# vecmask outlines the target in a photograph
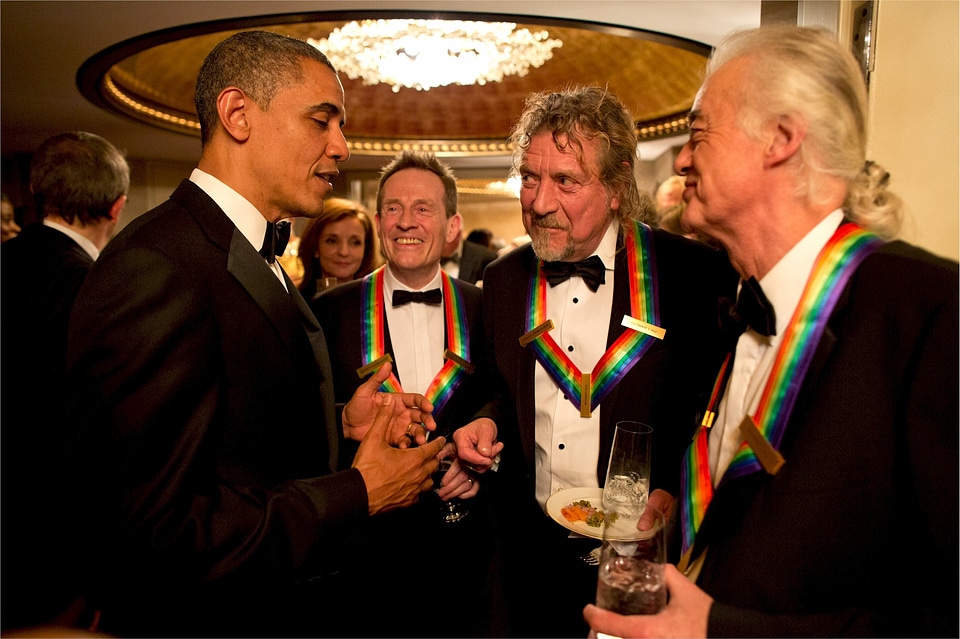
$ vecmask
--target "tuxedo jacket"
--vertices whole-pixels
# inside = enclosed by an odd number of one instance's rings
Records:
[[[537,259],[529,244],[500,257],[486,269],[483,286],[484,322],[490,356],[503,380],[504,396],[497,397],[484,408],[496,417],[504,447],[499,470],[488,481],[496,520],[497,560],[493,563],[503,585],[491,589],[495,601],[491,633],[496,636],[581,637],[589,631],[581,615],[583,606],[596,600],[597,568],[581,560],[600,544],[595,539],[568,539],[568,531],[547,517],[535,499],[535,409],[534,382],[536,360],[532,350],[520,346],[519,339],[526,331],[528,292]],[[682,456],[694,433],[698,413],[706,406],[707,392],[722,358],[717,313],[718,297],[734,295],[737,277],[722,253],[705,245],[665,231],[652,230],[661,327],[666,331],[664,339],[656,341],[599,405],[597,485],[603,487],[616,421],[637,420],[653,426],[651,489],[661,488],[677,496]],[[623,332],[622,318],[631,314],[626,254],[621,233],[615,258],[612,307],[605,341],[608,348]],[[547,602],[544,613],[533,616],[528,612],[540,598]],[[531,559],[530,548],[537,548],[536,563]],[[609,272],[604,286],[611,286]]]
[[[706,549],[705,562],[696,583],[715,599],[710,614],[707,636],[958,636],[958,623],[958,283],[957,265],[900,242],[891,242],[864,260],[844,289],[816,349],[779,449],[786,462],[775,476],[762,472],[718,484],[696,539],[695,553]]]
[[[356,370],[364,365],[361,358],[361,326],[364,318],[361,296],[362,280],[357,279],[330,289],[310,302],[310,306],[323,329],[329,345],[336,399],[338,403],[347,401],[366,378],[360,379]],[[435,415],[438,427],[436,432],[449,437],[453,431],[471,420],[475,412],[485,403],[489,389],[485,381],[488,375],[484,362],[485,352],[482,318],[482,295],[479,287],[454,279],[453,284],[460,290],[464,304],[471,350],[471,359],[477,368],[474,373],[466,375],[454,395],[440,414]],[[397,375],[396,359],[393,349],[393,339],[389,324],[385,319],[384,350],[394,359],[393,372]],[[397,374],[401,387],[404,380]]]
[[[373,516],[366,539],[360,542],[366,549],[361,559],[366,567],[355,572],[362,578],[349,589],[366,594],[355,602],[344,602],[341,613],[354,620],[348,631],[351,636],[436,637],[479,636],[481,619],[487,614],[482,596],[489,565],[489,507],[482,478],[480,495],[464,501],[469,513],[460,523],[443,523],[440,518],[440,500],[428,491],[412,507]],[[355,280],[327,290],[310,302],[328,340],[337,403],[347,401],[363,381],[356,372],[361,366],[362,280]],[[455,279],[452,284],[460,290],[464,304],[470,343],[470,360],[477,367],[472,374],[467,374],[443,409],[436,416],[437,432],[452,442],[451,433],[471,420],[488,398],[490,391],[489,375],[484,363],[485,352],[480,288]],[[456,588],[438,581],[435,570],[412,569],[408,553],[397,551],[403,540],[416,540],[416,546],[445,562],[456,556]],[[409,598],[395,596],[397,592],[429,592],[429,614],[411,613]],[[399,331],[385,319],[384,349],[394,360],[393,372],[397,372],[393,343],[398,339],[409,339],[407,331]],[[343,447],[340,466],[348,468],[358,444],[348,440]],[[377,601],[377,615],[370,615],[370,600]],[[377,574],[376,583],[371,583],[370,573]]]
[[[3,245],[0,251],[0,295],[2,299],[2,372],[0,376],[0,420],[2,424],[0,516],[3,520],[1,577],[6,586],[0,592],[3,604],[2,629],[40,624],[63,610],[76,594],[64,568],[71,555],[66,550],[70,522],[63,517],[61,498],[67,442],[62,413],[68,318],[78,291],[95,260],[72,238],[41,223],[34,223]]]
[[[474,284],[478,281],[482,280],[486,266],[496,259],[499,255],[494,251],[490,250],[479,244],[465,240],[462,244],[459,266],[459,270],[458,279],[468,283]]]
[[[297,625],[307,619],[323,622],[322,602],[299,608],[297,584],[335,573],[352,531],[367,518],[368,502],[359,471],[333,472],[338,454],[332,376],[322,331],[289,277],[285,287],[222,210],[197,185],[185,180],[165,203],[134,220],[107,246],[80,291],[71,320],[68,351],[69,374],[76,390],[70,424],[78,434],[78,502],[90,546],[88,571],[101,612],[101,630],[122,636],[285,636],[322,631]]]
[[[721,252],[677,235],[655,229],[653,235],[661,328],[666,330],[664,339],[657,340],[600,404],[598,484],[603,486],[616,421],[627,420],[642,421],[654,427],[651,488],[663,488],[675,496],[679,485],[679,461],[694,431],[697,411],[702,410],[706,391],[721,355],[717,317],[717,297],[734,295],[737,278]],[[503,421],[502,437],[505,444],[514,435],[517,440],[512,451],[504,450],[504,461],[522,469],[532,499],[534,483],[535,415],[534,376],[536,361],[532,349],[521,347],[518,339],[526,333],[527,295],[537,259],[529,243],[505,255],[487,267],[483,285],[484,323],[490,355],[508,393],[508,402],[487,407]],[[624,316],[631,314],[626,257],[621,233],[615,258],[614,293],[605,345],[610,346],[626,329],[620,324]]]

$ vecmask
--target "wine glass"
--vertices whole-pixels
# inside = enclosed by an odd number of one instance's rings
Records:
[[[622,517],[635,520],[640,517],[647,505],[651,467],[650,461],[652,444],[653,428],[649,425],[633,421],[621,421],[616,424],[602,497],[604,512],[618,511]]]
[[[339,281],[337,277],[319,277],[316,282],[316,293],[318,294],[324,291],[334,287],[338,285]]]
[[[442,500],[437,494],[437,499],[440,504],[440,511],[442,519],[445,523],[455,523],[460,521],[469,514],[469,510],[462,499],[455,497],[448,500]],[[432,475],[435,493],[439,493],[442,478],[452,466],[454,461],[452,457],[445,457],[440,459],[438,468]]]

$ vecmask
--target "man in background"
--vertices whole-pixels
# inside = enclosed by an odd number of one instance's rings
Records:
[[[29,185],[43,222],[32,224],[0,248],[0,294],[2,298],[2,369],[0,381],[2,435],[0,473],[2,521],[2,628],[7,629],[48,622],[66,610],[77,595],[68,579],[70,572],[65,564],[72,558],[66,547],[71,526],[62,498],[66,457],[72,443],[64,429],[64,380],[69,315],[81,285],[114,232],[127,199],[131,173],[123,154],[104,138],[86,131],[60,133],[44,141],[32,156]]]
[[[482,281],[483,273],[487,265],[497,257],[497,253],[484,246],[468,240],[463,239],[462,229],[458,229],[453,238],[445,243],[441,263],[443,270],[452,276],[471,284],[476,284]]]
[[[680,566],[666,568],[667,608],[654,616],[623,616],[588,605],[583,613],[594,632],[626,637],[787,636],[872,636],[949,637],[958,635],[958,265],[894,239],[902,222],[901,201],[888,189],[891,175],[866,157],[868,100],[863,75],[852,54],[829,31],[794,27],[763,27],[733,34],[714,51],[690,116],[690,138],[675,161],[675,170],[686,177],[684,224],[722,244],[743,281],[734,314],[727,315],[739,332],[728,373],[717,376],[723,399],[709,407],[713,425],[698,432],[686,455],[674,555]]]

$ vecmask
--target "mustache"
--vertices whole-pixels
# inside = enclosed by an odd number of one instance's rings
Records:
[[[554,214],[550,214],[542,216],[536,217],[533,220],[533,225],[540,228],[559,230],[568,230],[565,226],[559,222]]]

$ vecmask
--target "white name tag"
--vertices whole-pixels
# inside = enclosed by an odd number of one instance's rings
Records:
[[[663,339],[665,335],[666,330],[656,326],[639,320],[628,315],[624,315],[621,324],[625,327],[654,337],[658,339]]]

